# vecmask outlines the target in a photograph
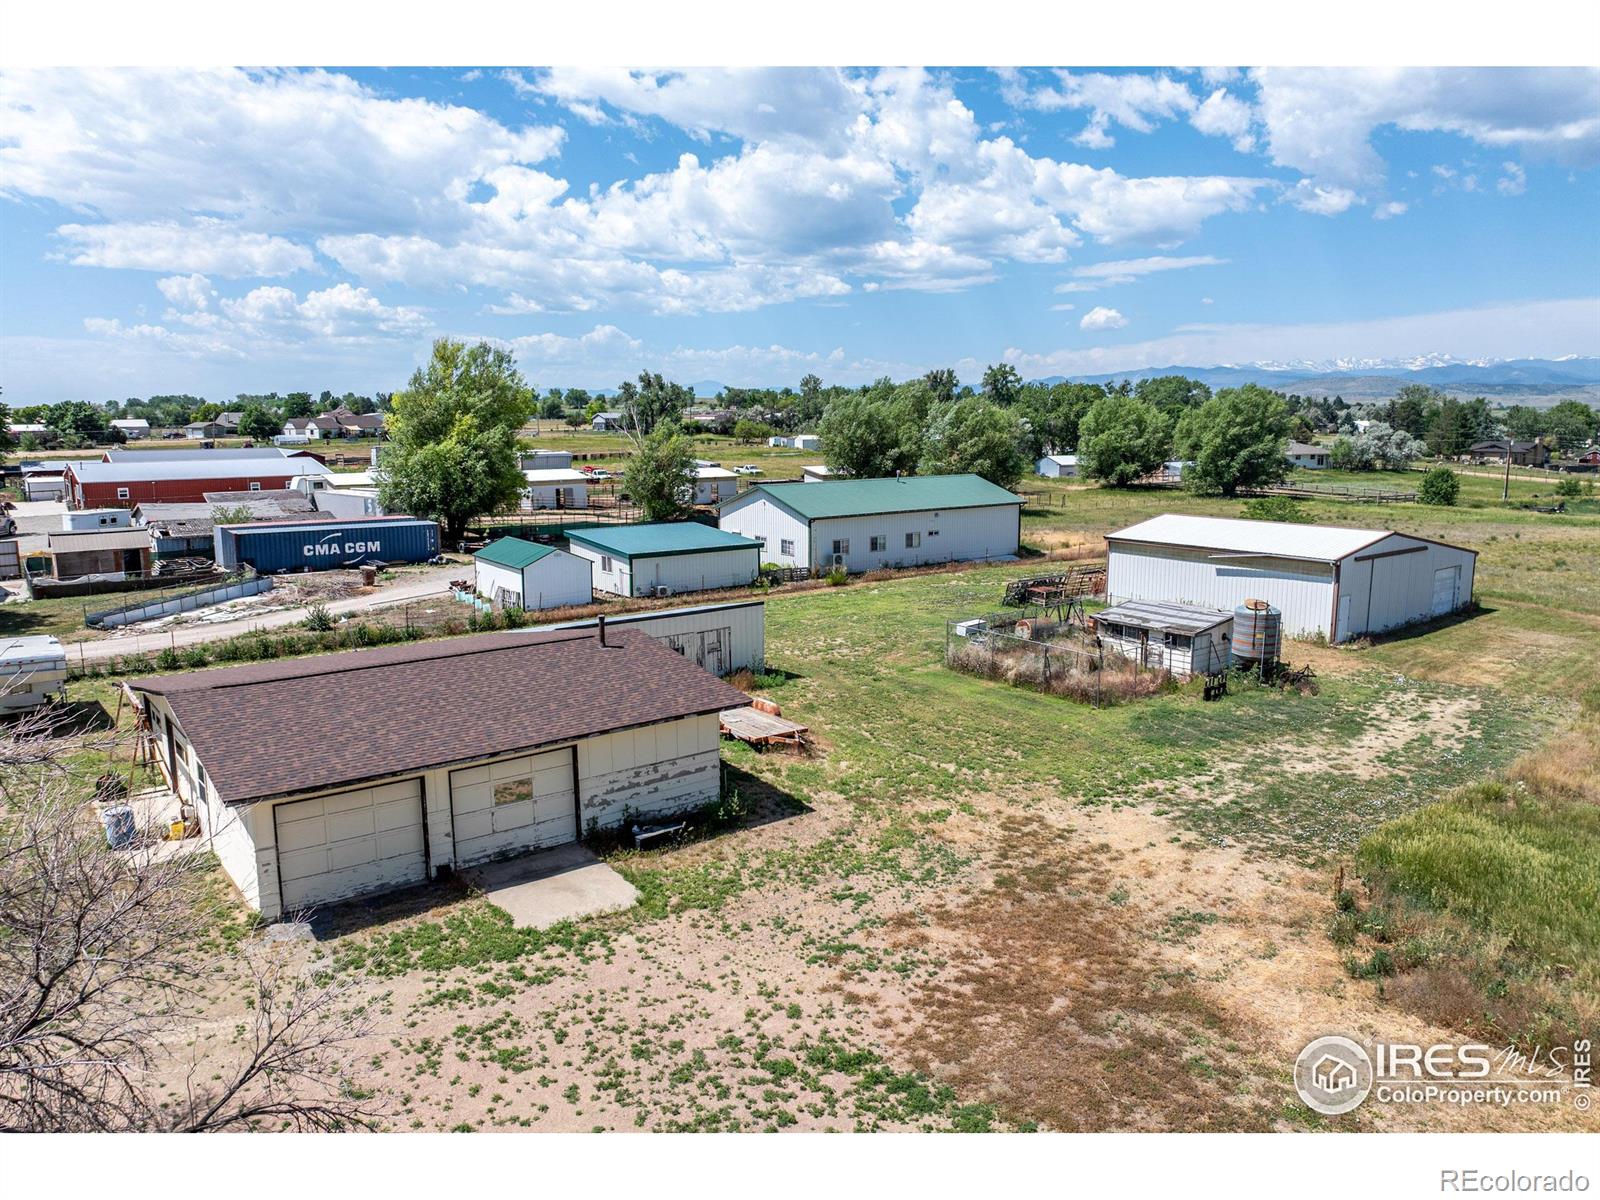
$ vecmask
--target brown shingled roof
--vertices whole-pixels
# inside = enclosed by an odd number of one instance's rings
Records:
[[[164,696],[224,801],[234,804],[337,787],[402,773],[467,762],[608,732],[744,705],[748,697],[640,631],[612,629],[603,649],[593,630],[490,634],[428,645],[414,644],[135,680],[130,688]]]

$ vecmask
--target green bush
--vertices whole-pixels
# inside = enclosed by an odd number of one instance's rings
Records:
[[[1243,507],[1242,516],[1247,519],[1296,523],[1310,523],[1310,517],[1299,503],[1290,497],[1280,496],[1267,496],[1248,500]]]
[[[307,616],[301,623],[305,629],[320,632],[327,631],[334,628],[334,619],[326,604],[318,603],[312,605],[308,610]]]
[[[835,587],[844,585],[848,580],[848,572],[843,566],[833,566],[824,577],[826,585]]]
[[[1421,503],[1438,506],[1455,506],[1459,495],[1460,483],[1458,475],[1448,467],[1440,466],[1428,471],[1423,477],[1418,490],[1418,498]]]
[[[156,657],[156,666],[163,671],[177,671],[183,663],[176,649],[170,646],[161,650]]]
[[[1556,495],[1566,499],[1577,499],[1582,495],[1583,489],[1578,479],[1569,479],[1559,481],[1554,489]]]

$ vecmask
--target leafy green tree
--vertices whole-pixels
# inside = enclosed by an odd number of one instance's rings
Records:
[[[959,386],[958,374],[952,369],[942,368],[928,371],[922,378],[932,393],[936,402],[940,404],[948,404],[954,400]]]
[[[281,432],[282,424],[266,407],[258,403],[250,403],[242,410],[239,425],[239,432],[242,436],[253,439],[269,440]]]
[[[11,416],[9,406],[0,401],[0,464],[5,463],[8,452],[17,447],[17,440],[10,431]]]
[[[477,516],[515,506],[525,487],[516,449],[516,435],[532,414],[534,400],[509,352],[482,342],[472,346],[444,337],[435,342],[429,363],[414,373],[406,391],[394,394],[387,424],[390,448],[384,457],[379,499],[388,511],[408,512],[440,521],[448,542],[458,542],[470,521]]]
[[[562,391],[558,388],[551,388],[546,395],[539,403],[538,417],[547,420],[556,420],[561,418],[566,408]]]
[[[765,441],[774,435],[775,431],[772,425],[747,419],[740,419],[735,422],[732,431],[732,436],[739,442],[743,444],[751,444]]]
[[[1011,412],[985,399],[972,397],[950,402],[935,409],[928,424],[919,470],[923,474],[976,474],[1004,488],[1012,488],[1022,476],[1025,464],[1021,447],[1022,431],[1018,418]]]
[[[1545,414],[1544,431],[1564,453],[1571,454],[1584,449],[1600,429],[1600,412],[1576,400],[1565,400],[1553,406]]]
[[[1017,408],[1026,423],[1025,442],[1029,458],[1036,460],[1046,454],[1071,452],[1078,446],[1080,421],[1095,402],[1105,397],[1106,393],[1100,385],[1077,383],[1059,383],[1051,386],[1031,385],[1025,387]]]
[[[1205,383],[1177,374],[1141,379],[1134,386],[1134,395],[1156,406],[1174,425],[1185,411],[1199,407],[1212,398],[1212,390]]]
[[[1020,393],[1022,382],[1020,375],[1015,367],[1007,362],[988,366],[982,377],[982,394],[994,403],[1004,406],[1014,404]]]
[[[831,468],[859,479],[889,476],[901,467],[901,431],[888,404],[876,397],[862,392],[837,397],[828,404],[819,425],[824,461]]]
[[[821,403],[823,388],[823,382],[820,377],[813,373],[807,373],[800,382],[800,395],[803,400],[809,403]]]
[[[1194,462],[1184,473],[1185,484],[1193,491],[1233,497],[1241,489],[1280,482],[1288,475],[1287,446],[1289,421],[1283,397],[1254,383],[1223,390],[1197,408],[1187,411],[1176,425],[1174,445],[1177,456]]]
[[[624,486],[630,499],[641,508],[648,521],[672,520],[686,515],[693,495],[693,467],[692,444],[674,422],[659,425],[644,437],[628,461],[624,471]]]
[[[1385,415],[1387,424],[1416,438],[1422,437],[1426,432],[1429,422],[1430,413],[1437,409],[1445,397],[1443,393],[1434,388],[1419,384],[1407,384],[1402,386],[1388,404]]]
[[[196,422],[213,422],[224,411],[221,404],[213,402],[208,402],[200,405],[195,408],[191,419]]]
[[[640,372],[637,388],[631,383],[624,383],[620,389],[619,406],[630,426],[640,436],[649,434],[661,423],[677,424],[685,407],[694,402],[694,390],[665,379],[660,373]]]
[[[1538,409],[1523,405],[1513,405],[1507,411],[1504,421],[1506,435],[1512,439],[1527,441],[1538,437],[1545,432],[1546,420],[1545,414]]]
[[[1241,516],[1246,519],[1293,523],[1310,523],[1310,517],[1300,503],[1290,497],[1275,495],[1248,499],[1243,506]]]
[[[1453,506],[1457,503],[1460,487],[1459,476],[1447,466],[1438,466],[1425,473],[1418,488],[1418,499],[1421,503],[1440,506]]]
[[[1422,443],[1404,431],[1394,429],[1382,422],[1374,421],[1366,430],[1337,440],[1331,449],[1330,460],[1336,468],[1353,471],[1388,470],[1405,470],[1425,450]]]
[[[291,393],[281,404],[280,411],[285,421],[292,419],[302,419],[319,415],[308,393]]]
[[[102,410],[86,401],[65,401],[50,408],[46,424],[64,437],[74,436],[82,440],[81,445],[104,437],[107,429],[106,419]]]
[[[1153,405],[1126,394],[1103,395],[1090,407],[1080,422],[1077,450],[1080,474],[1116,486],[1125,486],[1157,470],[1166,459],[1170,440],[1167,421]]]

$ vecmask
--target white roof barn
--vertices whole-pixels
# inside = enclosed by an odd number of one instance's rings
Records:
[[[1264,600],[1281,610],[1284,631],[1291,636],[1323,636],[1334,642],[1448,614],[1471,603],[1476,551],[1393,531],[1165,514],[1108,535],[1107,594],[1115,603],[1133,600],[1200,605],[1229,610],[1249,599]]]

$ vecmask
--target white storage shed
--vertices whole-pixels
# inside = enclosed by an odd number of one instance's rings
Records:
[[[1054,454],[1041,457],[1036,464],[1036,475],[1049,478],[1072,477],[1078,476],[1078,456],[1074,454]]]
[[[551,547],[512,537],[505,537],[492,542],[474,555],[476,592],[480,595],[509,607],[527,610],[538,610],[590,603],[593,599],[590,560]]]
[[[590,559],[594,565],[593,579],[595,590],[623,596],[671,595],[753,584],[759,574],[762,558],[760,542],[692,521],[635,525],[595,526],[570,530],[567,535],[571,553]]]
[[[1182,603],[1229,611],[1247,599],[1263,599],[1281,611],[1284,632],[1291,637],[1323,636],[1332,643],[1449,614],[1471,603],[1477,551],[1393,531],[1165,514],[1108,535],[1107,594],[1115,602],[1134,600]]]
[[[1116,604],[1093,615],[1094,629],[1104,647],[1149,668],[1163,668],[1180,677],[1221,672],[1229,669],[1233,613],[1191,605],[1140,601]]]
[[[310,660],[257,664],[130,681],[128,691],[146,717],[154,759],[249,905],[271,921],[353,898],[422,883],[440,871],[571,842],[627,819],[657,819],[697,808],[720,795],[719,711],[748,704],[748,697],[636,629],[539,633],[520,631],[343,653]],[[317,753],[284,753],[306,729],[344,728],[355,710],[363,714],[362,736],[324,745]],[[573,703],[573,696],[603,697],[604,703]]]
[[[522,472],[527,483],[521,506],[525,510],[588,508],[589,477],[582,472],[567,467],[526,469]]]
[[[733,471],[714,465],[697,465],[694,469],[694,504],[699,505],[715,505],[732,498],[738,491],[738,477]]]
[[[63,695],[68,666],[65,653],[59,640],[52,636],[22,636],[0,640],[0,712],[11,713],[29,710]]]
[[[763,561],[824,571],[837,564],[852,572],[937,562],[1011,558],[1018,552],[1021,498],[975,475],[945,475],[819,482],[757,483],[720,508],[719,527],[761,541]]]

